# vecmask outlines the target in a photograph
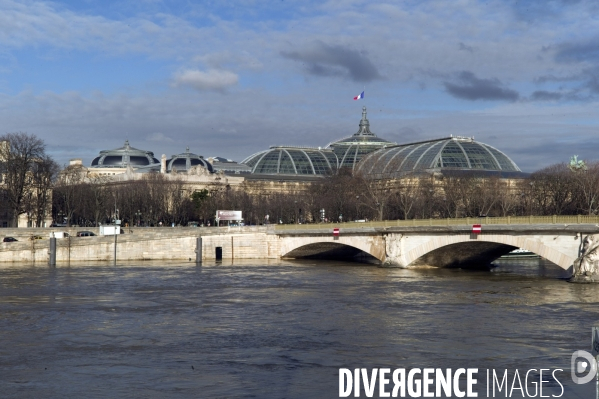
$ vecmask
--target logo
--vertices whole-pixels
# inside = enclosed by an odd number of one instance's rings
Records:
[[[597,373],[597,362],[593,356],[589,353],[582,350],[578,350],[573,353],[571,359],[571,376],[574,383],[579,384],[585,384],[593,380]],[[582,374],[586,372],[586,375]]]

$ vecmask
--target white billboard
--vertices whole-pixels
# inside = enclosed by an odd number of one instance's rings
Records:
[[[104,226],[100,226],[100,235],[111,235],[120,234],[120,230],[121,230],[120,226],[108,225]]]
[[[216,217],[217,220],[239,221],[243,220],[242,215],[242,211],[221,210],[217,210]]]

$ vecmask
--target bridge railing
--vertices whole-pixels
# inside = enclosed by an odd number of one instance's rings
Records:
[[[539,224],[599,224],[599,216],[595,215],[580,215],[572,216],[554,215],[552,216],[528,216],[486,217],[449,218],[443,219],[425,219],[391,220],[362,222],[354,221],[339,223],[320,223],[298,224],[278,224],[274,229],[279,230],[316,229],[325,228],[362,228],[371,227],[375,228],[388,227],[417,226],[444,226],[467,225],[479,224],[486,225],[516,225]]]

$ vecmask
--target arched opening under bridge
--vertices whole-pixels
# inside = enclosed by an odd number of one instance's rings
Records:
[[[567,254],[573,250],[563,245],[564,241],[557,243],[554,238],[547,241],[555,244],[550,246],[538,239],[496,234],[475,239],[469,235],[437,236],[425,243],[408,249],[404,255],[404,264],[409,267],[425,265],[441,267],[478,268],[485,268],[496,259],[516,249],[521,248],[543,257],[543,258],[565,270],[570,270],[575,257]],[[576,247],[576,240],[565,239],[571,241],[569,245]]]
[[[301,246],[289,252],[283,256],[283,258],[306,259],[340,260],[347,260],[356,262],[373,263],[380,263],[379,259],[361,249],[346,244],[334,242],[318,242]]]
[[[430,266],[450,268],[459,268],[482,269],[488,268],[494,260],[518,248],[510,245],[492,242],[468,241],[443,246],[435,249],[419,257],[409,264],[410,267],[425,266]]]

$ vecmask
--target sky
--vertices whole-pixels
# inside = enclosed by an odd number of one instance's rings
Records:
[[[367,107],[371,130],[380,137],[399,143],[463,135],[503,150],[527,173],[560,162],[568,162],[573,155],[589,161],[599,159],[599,3],[595,0],[433,0],[375,1],[205,0],[88,0],[58,1],[0,0],[0,134],[19,132],[31,133],[45,140],[47,151],[63,166],[72,158],[81,158],[87,166],[101,150],[119,148],[128,139],[133,147],[153,151],[157,158],[189,151],[206,157],[220,156],[239,161],[272,145],[322,146],[357,132],[363,106]],[[365,90],[365,98],[354,102],[353,98]]]

